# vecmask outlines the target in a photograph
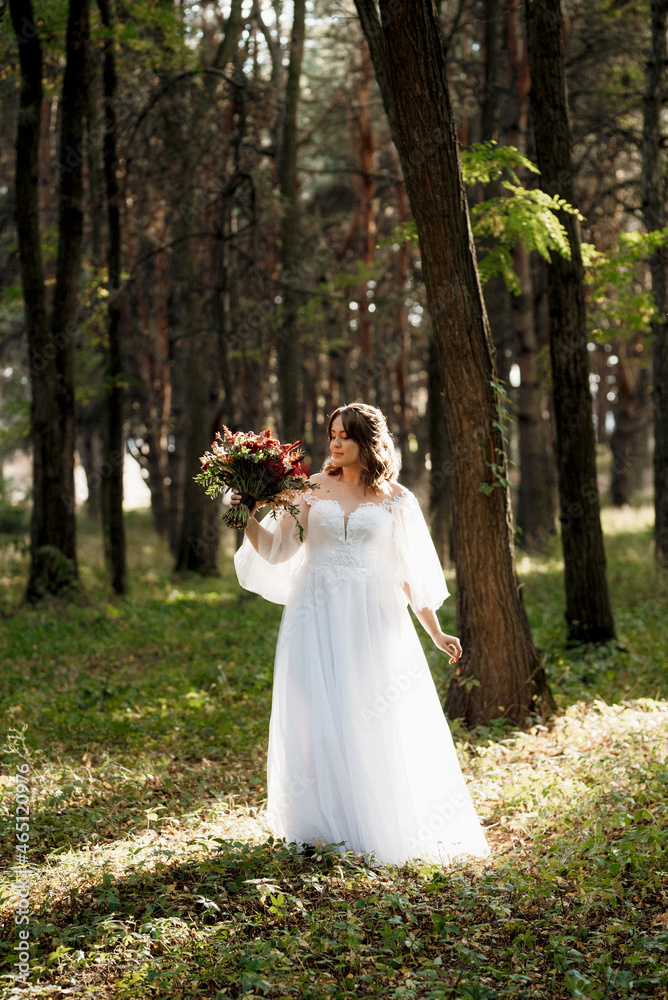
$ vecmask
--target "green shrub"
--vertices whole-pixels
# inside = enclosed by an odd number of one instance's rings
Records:
[[[9,534],[22,534],[29,530],[30,514],[28,506],[24,500],[17,502],[11,500],[11,480],[0,479],[0,533]]]

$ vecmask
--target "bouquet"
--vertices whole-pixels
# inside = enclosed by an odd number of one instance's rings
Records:
[[[239,432],[233,433],[223,425],[223,436],[218,432],[210,450],[200,459],[202,472],[193,478],[204,487],[207,494],[213,497],[224,491],[237,489],[242,494],[241,501],[224,514],[222,520],[226,525],[243,531],[247,529],[251,509],[256,502],[269,505],[275,518],[278,509],[287,510],[298,525],[300,541],[303,541],[303,528],[298,519],[298,508],[294,502],[298,495],[311,488],[307,481],[310,474],[301,463],[303,456],[299,449],[302,442],[282,445],[267,430],[260,434]]]

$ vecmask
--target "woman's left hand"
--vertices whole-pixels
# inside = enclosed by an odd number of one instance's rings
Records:
[[[455,636],[449,635],[442,632],[433,638],[435,645],[450,656],[449,663],[455,663],[462,655],[462,649],[459,639]]]

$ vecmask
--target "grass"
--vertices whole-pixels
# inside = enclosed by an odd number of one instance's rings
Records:
[[[175,576],[164,544],[153,535],[145,511],[128,515],[132,592],[127,599],[109,599],[98,532],[84,520],[80,525],[80,561],[86,596],[76,604],[48,601],[38,608],[18,607],[27,565],[26,541],[5,536],[0,551],[3,680],[0,702],[5,875],[0,878],[4,996],[176,997],[457,999],[668,998],[668,835],[668,712],[665,652],[668,623],[667,581],[656,574],[651,557],[651,510],[603,511],[609,574],[619,639],[605,647],[568,647],[564,640],[562,573],[558,543],[540,559],[518,555],[518,570],[536,644],[541,648],[561,711],[555,720],[522,733],[497,724],[469,733],[452,723],[460,760],[493,850],[490,860],[441,869],[416,862],[403,868],[371,868],[326,849],[308,855],[272,838],[264,823],[265,760],[273,652],[281,609],[238,589],[227,550],[219,579]],[[31,809],[29,851],[32,950],[30,985],[14,985],[15,906],[14,797],[17,767],[30,768]],[[447,689],[450,669],[424,636],[425,647],[439,690]],[[442,616],[445,630],[455,631],[452,599]]]

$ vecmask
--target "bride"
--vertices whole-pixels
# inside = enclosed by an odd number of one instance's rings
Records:
[[[268,824],[289,842],[333,845],[397,866],[414,857],[444,863],[462,855],[487,856],[489,849],[466,787],[428,665],[407,608],[407,601],[436,646],[455,661],[462,655],[458,638],[442,633],[435,611],[449,594],[417,498],[398,483],[392,440],[380,409],[363,403],[335,409],[327,425],[331,457],[310,481],[318,486],[301,498],[299,520],[306,529],[303,543],[289,514],[260,523],[251,515],[243,544],[234,557],[240,586],[285,606],[277,644],[268,755]],[[233,493],[232,503],[240,502],[240,493]]]

